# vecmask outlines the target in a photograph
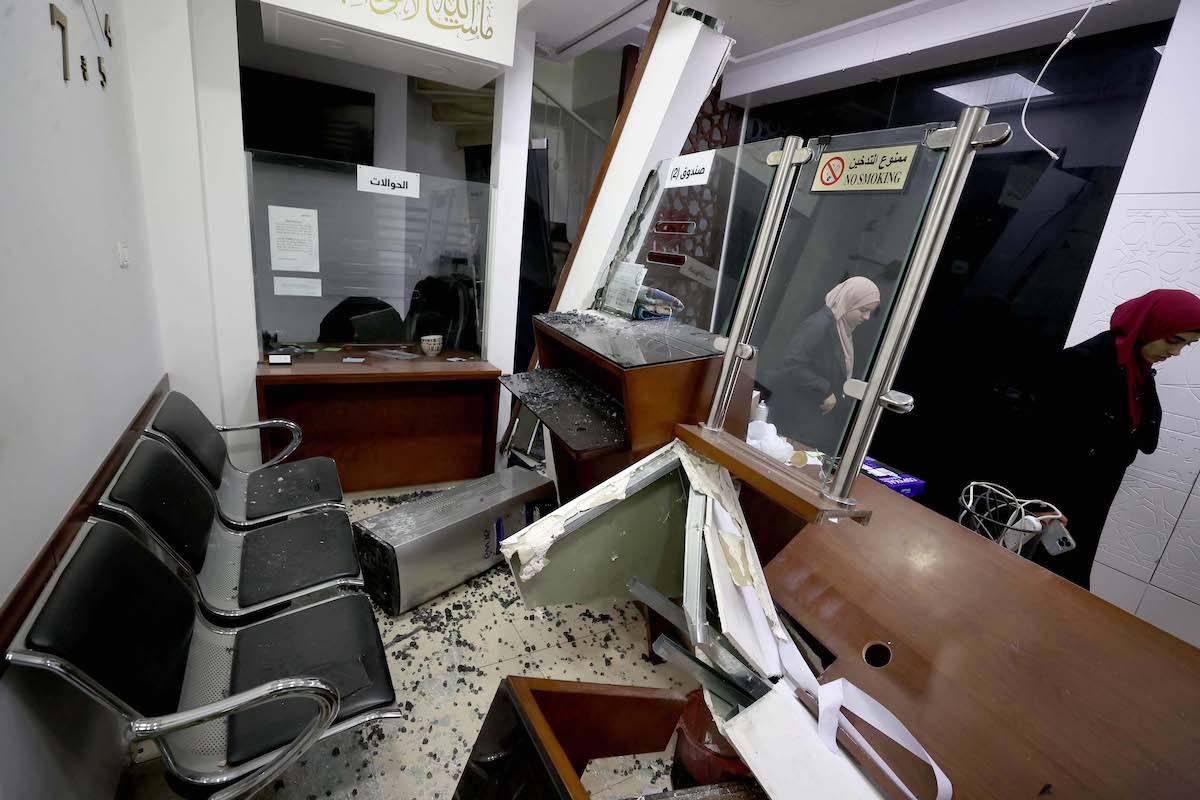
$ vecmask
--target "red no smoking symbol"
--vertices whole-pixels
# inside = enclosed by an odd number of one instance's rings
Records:
[[[836,183],[842,176],[845,170],[845,161],[839,156],[833,156],[822,167],[819,178],[823,186],[830,186]]]

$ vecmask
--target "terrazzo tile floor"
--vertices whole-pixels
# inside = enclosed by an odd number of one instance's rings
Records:
[[[679,689],[695,688],[690,677],[669,665],[652,665],[647,657],[644,621],[633,604],[620,602],[533,609],[524,607],[507,566],[502,564],[396,619],[376,612],[396,693],[406,715],[335,736],[317,744],[293,767],[257,797],[290,800],[349,798],[356,800],[447,800],[452,796],[466,758],[501,679],[513,675]],[[583,775],[594,800],[618,800],[669,789],[669,762],[661,753],[594,762]],[[176,797],[165,785],[161,760],[153,759],[130,768],[121,797],[131,800],[163,800]],[[444,486],[400,493],[348,495],[351,516],[356,521]]]

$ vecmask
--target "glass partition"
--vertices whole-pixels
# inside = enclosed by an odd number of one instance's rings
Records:
[[[480,343],[490,185],[423,174],[412,181],[411,196],[386,195],[359,185],[358,165],[251,150],[246,154],[249,178],[256,308],[259,331],[283,344],[350,342],[389,344],[416,342],[423,335],[442,334],[447,349],[478,352]]]
[[[826,470],[841,452],[862,389],[855,390],[853,380],[864,381],[869,374],[908,266],[945,153],[925,146],[927,132],[944,125],[929,125],[810,140],[811,158],[798,172],[750,340],[758,348],[756,383],[768,405],[770,422],[799,452],[795,464],[824,462]]]
[[[685,155],[660,162],[649,176],[616,251],[599,304],[607,310],[643,318],[669,316],[672,320],[707,331],[725,332],[775,170],[767,161],[771,153],[780,149],[781,138]],[[660,297],[656,307],[650,302],[635,309],[604,302],[618,280],[635,295],[639,288],[655,289],[679,301],[678,305]],[[637,266],[632,272],[620,265]]]

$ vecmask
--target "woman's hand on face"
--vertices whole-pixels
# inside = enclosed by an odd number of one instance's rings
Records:
[[[820,409],[823,414],[826,414],[833,410],[837,403],[837,399],[834,394],[830,394],[820,405]]]

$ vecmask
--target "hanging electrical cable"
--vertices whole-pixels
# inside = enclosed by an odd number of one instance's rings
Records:
[[[1022,128],[1026,134],[1035,144],[1049,155],[1051,159],[1057,161],[1060,157],[1031,133],[1027,125],[1026,114],[1031,100],[1040,86],[1041,81],[1050,65],[1061,50],[1076,37],[1076,33],[1099,0],[1091,0],[1081,17],[1049,56],[1031,87],[1023,105],[1020,119]]]

